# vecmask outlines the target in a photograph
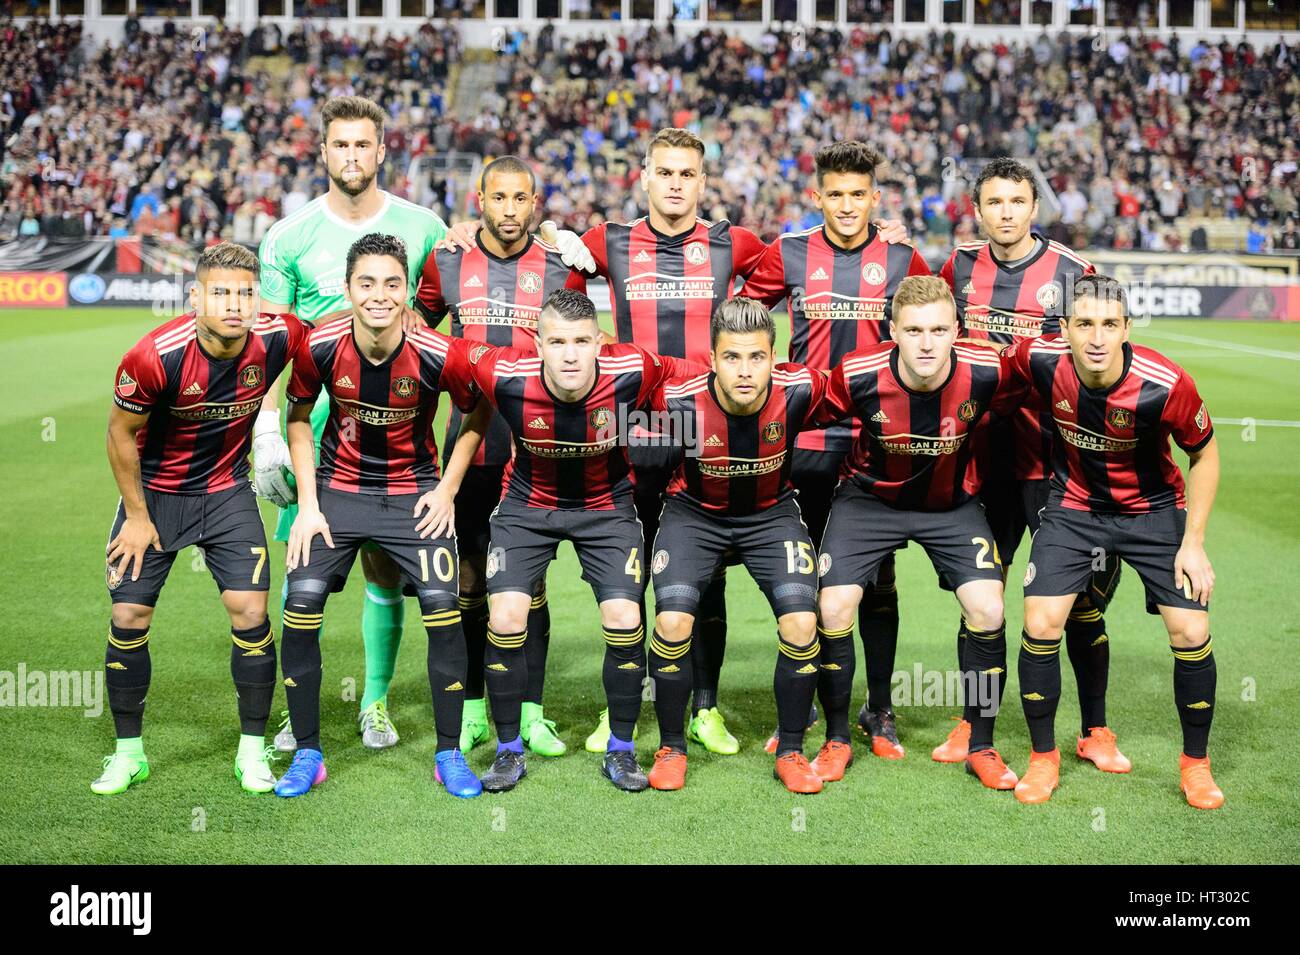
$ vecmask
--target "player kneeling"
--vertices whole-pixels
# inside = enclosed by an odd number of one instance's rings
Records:
[[[190,301],[193,311],[162,325],[141,339],[120,362],[108,432],[108,455],[122,497],[109,538],[107,580],[113,606],[106,658],[106,684],[117,737],[116,749],[91,787],[96,794],[116,794],[150,776],[142,741],[143,710],[151,679],[149,628],[157,600],[178,551],[193,545],[201,548],[231,622],[231,670],[236,688],[241,731],[234,771],[245,791],[269,792],[275,784],[264,739],[275,683],[276,651],[267,616],[268,568],[265,534],[248,477],[248,454],[254,415],[268,387],[276,380],[308,329],[291,314],[259,314],[258,258],[239,246],[222,242],[200,254]]]
[[[1033,746],[1029,766],[1015,793],[1020,802],[1045,802],[1058,785],[1059,756],[1054,737],[1054,721],[1061,688],[1059,657],[1061,636],[1076,595],[1086,587],[1098,555],[1121,558],[1136,570],[1146,587],[1148,612],[1162,616],[1174,657],[1174,698],[1182,727],[1181,786],[1189,805],[1206,810],[1220,807],[1225,799],[1211,775],[1207,748],[1215,701],[1216,671],[1209,630],[1208,605],[1215,577],[1204,547],[1204,535],[1218,483],[1219,461],[1211,420],[1189,374],[1153,349],[1128,343],[1131,325],[1124,288],[1107,276],[1084,276],[1075,282],[1062,323],[1064,338],[1020,343],[1002,356],[1009,385],[1036,394],[1043,407],[1052,407],[1057,436],[1050,497],[1033,542],[1025,579],[1025,621],[1018,667],[1021,696]],[[1189,456],[1187,487],[1168,447],[1171,436]]]
[[[693,684],[691,634],[704,590],[729,558],[743,563],[766,596],[777,619],[778,651],[774,682],[779,724],[775,774],[794,793],[816,793],[824,786],[803,755],[803,738],[818,681],[815,551],[796,502],[790,476],[794,435],[811,425],[827,391],[823,373],[793,364],[774,365],[775,325],[766,308],[750,298],[732,298],[718,307],[711,324],[712,372],[661,387],[653,399],[653,408],[686,451],[667,488],[652,564],[657,613],[648,656],[661,744],[648,780],[656,790],[681,789],[686,775],[685,712]]]

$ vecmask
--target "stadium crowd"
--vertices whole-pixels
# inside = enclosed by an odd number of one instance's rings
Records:
[[[708,143],[705,217],[740,221],[767,238],[820,221],[805,192],[816,146],[838,138],[866,138],[886,155],[884,214],[903,219],[920,245],[944,250],[976,233],[969,188],[981,158],[1007,154],[1032,160],[1046,173],[1060,206],[1050,234],[1075,248],[1204,249],[1207,220],[1237,220],[1248,252],[1300,249],[1300,48],[1126,35],[1037,34],[1018,44],[978,45],[945,32],[909,40],[866,29],[765,32],[754,45],[719,30],[679,36],[670,23],[566,41],[549,26],[506,36],[480,101],[451,104],[451,70],[463,55],[456,26],[429,20],[413,37],[335,35],[308,20],[286,34],[271,24],[245,34],[217,25],[198,41],[171,21],[156,35],[131,25],[124,45],[95,47],[74,22],[37,21],[25,27],[0,22],[1,239],[19,235],[158,235],[202,246],[223,237],[255,244],[268,226],[326,188],[316,156],[316,117],[324,98],[346,92],[370,96],[390,113],[386,187],[457,219],[468,211],[444,182],[415,194],[405,174],[411,158],[455,149],[492,155],[515,152],[539,163],[548,214],[571,229],[640,215],[638,145],[661,125],[692,127]],[[1184,216],[1197,222],[1189,231],[1174,228]]]

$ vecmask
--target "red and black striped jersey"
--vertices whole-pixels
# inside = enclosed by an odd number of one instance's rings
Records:
[[[1042,248],[1023,263],[1009,268],[993,257],[987,240],[957,246],[940,271],[953,293],[965,336],[1007,345],[1025,339],[1058,335],[1065,302],[1075,280],[1085,274],[1096,274],[1092,264],[1062,244],[1039,236]],[[1031,401],[1012,412],[1015,455],[1012,472],[1017,479],[1031,480],[1047,478],[1051,454],[1053,429],[1051,415]]]
[[[686,452],[667,486],[667,493],[712,513],[730,516],[751,515],[789,499],[794,493],[790,478],[794,437],[806,428],[815,426],[814,417],[826,395],[826,374],[797,364],[782,363],[773,369],[769,393],[761,409],[750,415],[733,415],[723,410],[716,396],[716,377],[712,372],[661,386],[652,397],[651,408],[663,414],[666,427],[681,440]]]
[[[151,490],[180,494],[207,494],[227,489],[247,480],[249,451],[253,421],[268,387],[275,382],[312,327],[290,314],[260,313],[239,356],[221,360],[208,356],[198,340],[195,314],[191,312],[169,321],[142,338],[119,362],[113,400],[120,408],[135,414],[148,415],[148,422],[136,433],[143,485]]]
[[[861,435],[841,468],[841,478],[855,481],[860,487],[896,508],[926,511],[949,510],[966,502],[979,491],[980,477],[973,465],[972,433],[993,404],[1003,374],[998,354],[983,346],[957,344],[952,347],[950,371],[944,384],[932,392],[911,391],[900,379],[897,346],[887,343],[852,353],[831,372],[823,414],[831,420],[851,414],[861,420]]]
[[[504,474],[505,496],[527,506],[550,509],[610,509],[629,502],[632,486],[627,450],[627,433],[634,424],[627,413],[645,407],[654,389],[668,378],[689,376],[703,370],[699,364],[656,355],[633,344],[615,344],[600,348],[596,379],[590,392],[580,400],[570,402],[557,399],[545,383],[541,359],[534,351],[457,343],[473,382],[511,428],[516,451]]]
[[[598,273],[608,280],[618,342],[636,344],[662,356],[680,358],[707,364],[710,356],[710,322],[715,308],[732,295],[736,277],[750,275],[767,246],[752,232],[723,221],[715,224],[699,219],[693,229],[672,237],[657,232],[644,217],[630,224],[603,223],[587,231],[582,237],[596,262]]]
[[[359,353],[353,332],[353,317],[346,316],[322,324],[311,333],[296,352],[287,398],[293,403],[314,403],[322,387],[331,397],[330,414],[322,434],[317,478],[320,485],[353,493],[392,495],[424,492],[435,486],[440,474],[432,426],[440,391],[446,391],[463,411],[471,411],[477,400],[466,375],[448,367],[464,357],[450,354],[451,338],[426,328],[405,335],[390,357],[376,365]]]
[[[1169,444],[1170,436],[1186,451],[1193,452],[1205,446],[1213,436],[1212,421],[1191,377],[1179,366],[1151,348],[1125,343],[1123,376],[1109,389],[1089,389],[1079,379],[1068,342],[1059,337],[1018,343],[1001,356],[1012,399],[1031,391],[1051,413],[1058,436],[1053,451],[1052,498],[1073,509],[1113,513],[1138,513],[1185,504],[1183,475],[1173,460]]]
[[[495,346],[531,349],[536,338],[538,314],[551,293],[564,286],[586,292],[586,279],[563,263],[558,250],[531,236],[522,250],[509,258],[496,257],[478,239],[474,250],[439,251],[426,260],[415,302],[429,323],[435,327],[446,314],[450,316],[450,336]],[[511,456],[511,437],[508,427],[494,414],[472,465],[503,466]],[[449,455],[459,432],[464,415],[453,405],[444,440],[444,454]]]
[[[823,225],[798,233],[784,234],[769,248],[740,293],[773,307],[787,297],[791,324],[790,361],[827,371],[839,364],[848,353],[890,340],[888,324],[893,296],[901,280],[909,275],[930,275],[930,269],[921,254],[909,245],[885,243],[872,226],[865,241],[854,249],[842,249],[830,242]],[[846,453],[858,439],[857,426],[851,421],[799,434],[797,447],[820,451]]]

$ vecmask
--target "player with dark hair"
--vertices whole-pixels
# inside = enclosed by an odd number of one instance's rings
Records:
[[[474,343],[529,349],[534,347],[539,311],[552,292],[563,287],[585,290],[585,277],[565,264],[558,248],[530,234],[539,199],[535,175],[526,163],[516,156],[502,156],[490,162],[483,171],[478,196],[483,228],[477,231],[472,250],[442,249],[427,258],[415,304],[433,327],[446,315],[450,315],[450,335]],[[505,467],[511,456],[510,427],[496,414],[472,463],[466,483],[456,502],[456,535],[460,552],[460,604],[470,660],[459,748],[466,752],[489,738],[483,671],[488,622],[486,575],[490,515],[500,501]],[[567,748],[556,732],[555,723],[543,715],[542,698],[551,624],[544,579],[539,580],[528,617],[529,684],[523,704],[521,734],[526,746],[539,755],[558,756]],[[448,452],[462,421],[459,412],[453,407],[443,448]]]
[[[1004,374],[1019,396],[1032,391],[1052,413],[1055,431],[1051,493],[1034,536],[1024,582],[1025,607],[1018,680],[1032,745],[1028,770],[1015,789],[1019,801],[1044,803],[1058,786],[1060,757],[1054,739],[1054,720],[1061,689],[1059,654],[1061,635],[1077,595],[1089,581],[1098,552],[1121,558],[1135,570],[1145,586],[1148,612],[1162,616],[1174,658],[1174,699],[1182,728],[1181,787],[1190,806],[1207,810],[1222,806],[1224,798],[1211,773],[1207,749],[1215,702],[1216,676],[1207,608],[1216,581],[1203,542],[1219,479],[1219,456],[1211,419],[1190,375],[1155,350],[1129,343],[1131,323],[1124,288],[1107,276],[1085,276],[1076,282],[1062,323],[1063,337],[1019,342],[1002,355]],[[1186,483],[1169,450],[1171,436],[1190,458]]]
[[[887,341],[892,298],[904,277],[931,273],[921,254],[907,244],[888,242],[872,220],[881,198],[877,173],[884,160],[866,142],[844,140],[824,147],[815,154],[817,186],[812,197],[825,216],[823,226],[782,236],[770,246],[741,292],[772,307],[787,298],[791,323],[790,360],[828,372],[849,353]],[[859,606],[859,632],[867,662],[869,694],[857,720],[877,756],[896,759],[904,756],[888,694],[899,625],[893,554],[889,554]],[[858,438],[861,426],[852,418],[821,430],[804,431],[797,437],[791,477],[813,542],[820,547],[842,462]],[[824,709],[837,713],[836,723],[827,722],[825,754],[851,746],[848,716],[854,666],[851,632],[823,637],[819,693]],[[768,742],[769,752],[778,745],[775,732]],[[842,770],[826,767],[833,777]]]
[[[264,395],[310,330],[293,315],[261,312],[258,290],[257,256],[234,243],[220,243],[201,252],[190,297],[191,311],[148,333],[119,363],[108,429],[108,456],[121,496],[107,550],[107,582],[113,608],[105,664],[107,692],[117,738],[116,749],[91,787],[98,794],[118,793],[150,776],[142,741],[143,710],[151,679],[149,629],[156,603],[178,551],[198,545],[220,592],[231,626],[231,670],[236,689],[241,732],[234,767],[244,790],[267,793],[275,785],[264,737],[275,685],[276,650],[267,615],[268,567],[265,533],[248,478],[248,457],[254,416]]]
[[[669,484],[652,563],[657,618],[647,654],[661,739],[649,780],[655,789],[674,790],[684,786],[687,764],[685,713],[692,686],[691,633],[703,590],[726,559],[744,564],[767,598],[776,618],[778,650],[774,684],[780,730],[774,773],[792,793],[818,793],[824,785],[802,754],[803,736],[818,677],[815,547],[803,522],[790,479],[792,438],[814,423],[827,386],[823,373],[795,364],[774,364],[775,325],[769,311],[756,301],[741,297],[724,302],[712,318],[712,371],[682,382],[668,383],[655,392],[652,404],[687,450]]]
[[[988,240],[959,246],[939,272],[952,289],[966,338],[986,340],[1003,348],[1019,341],[1060,334],[1060,319],[1075,281],[1096,271],[1083,257],[1033,231],[1038,208],[1038,189],[1033,170],[1011,158],[1001,156],[984,165],[974,187],[975,212]],[[1010,566],[1025,530],[1036,531],[1040,512],[1047,501],[1053,430],[1051,408],[1039,407],[1031,394],[1029,401],[1006,416],[991,416],[982,432],[979,465],[984,474],[981,498],[1005,568]],[[1105,702],[1109,665],[1109,640],[1103,613],[1119,582],[1119,561],[1107,558],[1080,595],[1066,625],[1066,644],[1078,686],[1082,730],[1075,746],[1078,754],[1106,772],[1129,772],[1132,763],[1118,750],[1114,733],[1106,725]],[[966,756],[970,725],[962,719],[931,756],[941,762],[961,762]],[[958,630],[958,665],[968,643],[964,620]]]
[[[399,237],[368,233],[348,249],[344,274],[352,316],[322,323],[297,350],[289,389],[289,441],[301,507],[290,532],[282,650],[284,684],[297,747],[292,765],[276,786],[278,796],[301,796],[327,777],[320,742],[321,653],[319,639],[327,595],[341,590],[361,545],[373,541],[399,568],[407,586],[419,600],[428,642],[427,665],[437,737],[435,778],[457,797],[476,797],[482,788],[458,748],[467,655],[459,611],[453,501],[486,424],[485,409],[469,416],[441,481],[432,424],[440,392],[447,391],[462,411],[469,411],[477,400],[464,375],[455,373],[451,339],[431,330],[402,331],[408,291],[407,251]],[[330,415],[321,440],[319,470],[315,464],[310,412],[322,389],[330,395]]]

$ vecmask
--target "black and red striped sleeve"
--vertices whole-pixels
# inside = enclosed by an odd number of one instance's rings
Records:
[[[1206,406],[1190,376],[1181,370],[1162,411],[1162,422],[1170,428],[1171,435],[1180,448],[1189,453],[1198,451],[1205,447],[1213,436],[1213,425]]]
[[[1030,351],[1033,340],[1026,339],[1016,342],[1001,353],[1000,360],[999,382],[992,401],[991,408],[995,413],[1002,415],[1010,414],[1028,399],[1033,388],[1033,380],[1030,359]]]
[[[591,253],[597,268],[597,275],[609,279],[609,260],[607,248],[607,223],[601,223],[585,231],[581,238],[583,242]]]
[[[730,230],[733,254],[733,274],[748,279],[755,271],[769,248],[753,231],[742,227],[732,226]]]
[[[740,295],[759,301],[767,308],[772,308],[785,298],[788,292],[785,280],[785,269],[783,259],[783,241],[779,239],[768,246],[741,289]]]
[[[319,394],[322,386],[322,376],[317,364],[317,357],[312,348],[310,335],[303,338],[292,357],[293,368],[289,384],[286,390],[286,397],[290,402],[301,403],[310,403],[315,401]]]
[[[830,424],[855,414],[856,409],[848,376],[845,371],[845,363],[860,353],[852,352],[843,359],[827,376],[822,399],[815,410],[811,420],[820,425]]]
[[[907,276],[920,275],[929,276],[933,274],[928,264],[925,259],[918,250],[912,247],[912,254],[909,262]]]
[[[448,307],[442,291],[440,271],[437,262],[437,252],[429,255],[425,260],[415,300],[416,309],[420,312],[430,327],[435,327],[447,313]]]
[[[464,339],[455,339],[445,336],[438,336],[447,346],[447,352],[438,376],[438,389],[445,391],[457,408],[466,413],[472,411],[479,401],[482,392],[473,373],[473,368],[469,360],[473,343]]]
[[[957,291],[955,277],[955,263],[957,252],[953,251],[950,255],[941,268],[938,275],[944,280],[955,297]]]
[[[166,387],[166,373],[152,335],[143,338],[125,354],[119,363],[113,397],[116,405],[126,411],[136,414],[147,414]]]
[[[644,406],[654,391],[664,382],[676,379],[692,378],[710,370],[708,366],[698,362],[656,354],[634,344],[629,347],[642,356],[644,366],[641,387],[638,397],[638,406]]]

